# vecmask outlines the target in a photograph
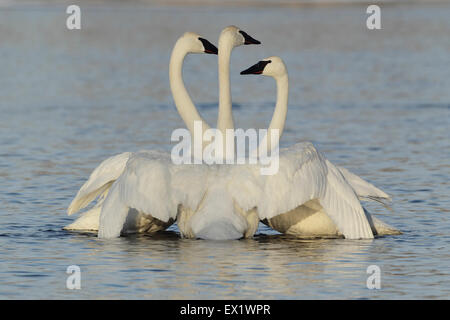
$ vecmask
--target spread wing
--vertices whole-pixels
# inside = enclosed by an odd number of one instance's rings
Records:
[[[264,192],[267,196],[262,198],[258,207],[259,219],[268,219],[287,212],[313,199],[318,199],[321,205],[342,234],[348,239],[373,238],[373,234],[366,216],[355,192],[338,168],[324,158],[314,147],[311,143],[300,143],[280,151],[279,164],[279,170],[277,174],[267,177],[264,184]]]
[[[200,165],[173,165],[169,154],[157,151],[142,151],[131,156],[122,174],[113,184],[105,200],[100,216],[99,237],[104,238],[119,237],[130,209],[136,209],[142,214],[167,222],[171,219],[176,219],[179,204],[196,206],[199,202],[204,193],[207,166]]]

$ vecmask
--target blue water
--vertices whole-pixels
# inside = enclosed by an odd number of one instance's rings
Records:
[[[0,298],[17,299],[143,298],[148,299],[370,299],[450,298],[450,162],[450,19],[450,5],[402,5],[382,7],[382,30],[370,31],[365,28],[365,6],[285,7],[160,6],[82,5],[82,31],[68,31],[65,27],[65,6],[37,5],[0,6]],[[288,146],[298,141],[311,141],[333,162],[351,170],[392,195],[392,212],[375,204],[366,204],[369,211],[384,221],[402,230],[404,235],[379,238],[372,241],[326,240],[301,240],[277,234],[262,225],[254,239],[222,242],[180,239],[176,226],[161,234],[124,237],[112,240],[98,240],[94,234],[62,231],[62,227],[73,221],[65,212],[71,200],[94,168],[107,157],[121,152],[148,149],[170,150],[170,134],[175,128],[184,127],[172,102],[168,84],[168,63],[170,51],[177,37],[187,30],[196,31],[215,44],[222,28],[234,23],[262,42],[262,46],[249,46],[236,48],[232,57],[231,75],[235,122],[239,128],[266,128],[273,111],[275,96],[274,82],[268,78],[239,76],[239,71],[268,56],[279,55],[285,60],[290,76],[290,97],[288,118],[281,144]],[[186,60],[185,81],[203,116],[213,125],[217,115],[217,61],[213,56],[193,55]],[[77,264],[81,269],[81,290],[68,290],[66,268]],[[369,265],[378,265],[381,271],[381,290],[369,290],[366,285]]]

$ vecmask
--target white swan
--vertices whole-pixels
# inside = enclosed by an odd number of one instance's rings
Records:
[[[170,221],[176,218],[178,226],[183,237],[213,239],[232,239],[253,235],[257,228],[259,220],[254,210],[240,210],[238,205],[234,203],[227,190],[231,175],[229,166],[188,165],[176,166],[172,164],[167,154],[154,151],[133,154],[129,159],[123,172],[112,187],[102,207],[98,237],[108,238],[119,236],[126,225],[128,208],[132,208],[143,213],[151,213],[152,217],[164,221]],[[233,25],[224,29],[219,40],[219,73],[220,101],[218,125],[225,129],[229,126],[224,119],[231,120],[232,126],[231,107],[231,94],[229,88],[229,67],[231,52],[234,47],[245,44],[258,44],[259,42]],[[195,108],[192,103],[190,112],[180,113],[189,130],[193,133],[194,121],[200,120],[205,128],[209,128],[193,109]],[[174,97],[178,86],[171,86]],[[189,98],[186,92],[184,100]],[[246,181],[240,180],[243,186]]]
[[[361,206],[358,199],[389,200],[389,196],[385,193],[347,170],[334,165],[323,157],[310,143],[301,143],[283,151],[280,157],[280,172],[272,177],[268,177],[265,183],[265,194],[274,201],[269,200],[270,206],[274,207],[266,213],[258,208],[258,213],[261,218],[267,218],[263,221],[277,231],[301,237],[315,237],[344,236],[348,238],[371,238],[375,235],[399,234],[399,231],[372,216]],[[288,91],[288,75],[283,61],[278,57],[270,57],[241,72],[241,74],[260,74],[273,77],[276,81],[277,89],[277,100],[275,110],[268,131],[268,136],[271,130],[279,130],[280,138],[283,131],[287,113]],[[270,139],[265,139],[259,144],[266,144],[269,150],[275,147],[270,144]]]
[[[132,154],[127,152],[110,158],[101,163],[94,171],[88,180],[82,187],[68,208],[68,214],[70,215],[82,209],[99,196],[97,204],[90,210],[84,213],[73,223],[63,228],[69,230],[87,230],[98,231],[100,215],[103,206],[103,202],[112,185],[124,171],[127,163]],[[186,33],[176,43],[172,52],[169,69],[170,85],[176,107],[179,113],[190,132],[194,133],[194,122],[199,120],[202,124],[203,132],[210,127],[199,114],[185,88],[182,78],[182,67],[185,56],[189,53],[217,53],[217,48],[195,33]],[[219,39],[222,48],[219,54],[219,85],[221,106],[219,113],[219,123],[224,123],[223,118],[227,118],[231,112],[231,95],[229,81],[229,68],[231,52],[234,47],[246,44],[259,44],[260,42],[252,38],[245,32],[234,26],[229,26],[223,30]],[[143,232],[155,232],[166,228],[174,222],[172,218],[165,223],[151,216],[138,211],[130,209],[123,227],[122,232],[126,233]],[[187,225],[192,214],[186,214],[187,210],[182,210],[180,216],[181,224]],[[153,154],[165,159],[165,155],[156,152]],[[135,155],[134,159],[135,163],[139,157]]]
[[[87,206],[94,200],[99,197],[97,204],[91,209],[83,213],[78,219],[68,226],[63,228],[67,230],[88,230],[97,231],[99,226],[99,219],[104,200],[115,180],[121,175],[125,168],[127,162],[132,155],[129,151],[109,158],[104,161],[93,171],[88,180],[80,189],[67,210],[68,215],[74,214]],[[169,70],[170,84],[176,106],[179,113],[189,129],[193,129],[192,125],[194,120],[202,121],[205,129],[209,127],[204,120],[200,117],[187,92],[182,79],[182,70],[184,58],[191,53],[199,53],[218,54],[217,48],[208,41],[197,34],[190,32],[186,32],[183,36],[178,39],[173,49],[170,61]],[[152,232],[165,229],[174,221],[161,222],[150,215],[144,215],[135,210],[131,210],[123,230],[130,233],[135,232]]]

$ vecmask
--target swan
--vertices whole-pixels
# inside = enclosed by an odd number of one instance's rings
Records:
[[[100,214],[103,206],[104,201],[113,183],[121,174],[124,170],[128,161],[133,154],[130,152],[125,152],[104,160],[91,174],[89,178],[80,189],[68,208],[67,213],[71,215],[79,211],[87,206],[94,200],[98,198],[97,204],[92,208],[81,215],[77,220],[62,229],[69,230],[85,230],[98,231]],[[187,55],[191,53],[197,53],[218,54],[217,48],[207,40],[196,33],[191,32],[187,32],[178,39],[172,51],[169,67],[169,72],[170,84],[174,99],[177,109],[186,125],[190,128],[192,121],[201,121],[206,129],[209,127],[198,113],[189,96],[182,80],[182,69],[184,60]],[[154,232],[165,229],[175,221],[171,220],[164,222],[154,218],[150,215],[145,215],[135,210],[131,210],[123,229],[125,233],[144,232]]]
[[[258,214],[265,224],[280,232],[300,237],[331,237],[342,236],[353,239],[360,238],[371,238],[375,235],[401,234],[401,232],[370,215],[368,211],[363,208],[358,200],[365,199],[378,201],[391,200],[387,194],[346,169],[334,165],[315,149],[311,143],[299,143],[288,149],[283,150],[280,155],[280,173],[266,178],[264,191],[269,199],[267,204],[258,207]],[[275,108],[266,137],[270,135],[272,130],[277,130],[280,138],[284,128],[287,113],[288,93],[289,88],[287,71],[284,63],[280,57],[269,57],[241,72],[242,75],[251,74],[258,74],[272,77],[276,80],[277,92],[277,99]],[[278,146],[271,145],[271,140],[265,138],[257,148],[264,147],[270,150]]]
[[[77,212],[85,207],[91,202],[98,197],[97,204],[91,209],[82,214],[75,222],[65,227],[66,230],[87,230],[98,231],[99,227],[100,216],[104,201],[112,185],[124,171],[128,162],[133,154],[126,152],[107,159],[94,170],[88,180],[78,192],[67,210],[69,215]],[[182,119],[191,133],[194,133],[194,123],[199,120],[202,124],[203,132],[210,128],[204,119],[200,116],[191,99],[184,85],[182,78],[182,67],[185,56],[189,53],[217,53],[217,48],[203,38],[196,34],[187,32],[176,43],[172,52],[169,68],[170,85],[176,107]],[[245,32],[234,26],[229,26],[223,30],[219,39],[221,50],[219,54],[219,79],[220,101],[225,100],[219,113],[219,123],[222,123],[221,118],[225,117],[223,112],[224,108],[229,108],[231,114],[231,95],[229,81],[229,67],[232,48],[242,45],[255,44],[260,43]],[[165,229],[174,222],[174,217],[165,222],[131,208],[122,229],[122,233],[147,232],[154,232]],[[186,215],[187,210],[181,210],[180,218],[181,224],[186,225],[186,221],[190,221],[191,214]],[[154,151],[153,155],[168,160],[163,154]],[[133,161],[137,162],[139,157],[135,156]]]
[[[99,238],[111,238],[120,236],[127,224],[128,207],[144,214],[151,212],[152,217],[164,222],[176,220],[182,237],[210,239],[234,239],[253,236],[260,221],[255,210],[243,210],[234,202],[227,189],[230,184],[231,171],[239,172],[226,165],[173,165],[168,155],[155,151],[147,151],[132,154],[121,174],[114,183],[102,206],[98,234]],[[218,125],[223,131],[233,125],[231,114],[231,96],[229,80],[229,63],[233,48],[241,45],[261,43],[233,25],[222,30],[219,40],[219,106]],[[198,115],[192,102],[188,111],[178,109],[189,130],[193,135],[195,121],[200,121],[204,130],[210,128]],[[179,101],[175,94],[179,87],[175,85],[171,87],[176,105]],[[181,100],[190,100],[186,91]],[[246,184],[241,175],[242,186]]]

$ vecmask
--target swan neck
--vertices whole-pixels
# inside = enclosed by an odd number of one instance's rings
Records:
[[[230,89],[230,62],[231,54],[233,46],[227,38],[223,39],[223,37],[219,39],[218,60],[218,65],[219,87],[219,107],[217,127],[224,134],[226,129],[234,129],[234,126],[232,114],[231,87]]]
[[[188,93],[183,82],[182,73],[183,63],[186,56],[189,52],[180,38],[175,45],[171,55],[169,66],[169,78],[171,91],[177,110],[192,136],[194,135],[194,121],[201,121],[205,130],[209,127],[199,114]]]
[[[288,77],[286,73],[285,75],[276,78],[277,92],[277,97],[276,104],[272,120],[269,129],[279,129],[280,139],[284,128],[287,115],[288,95],[289,90],[288,83]]]
[[[278,146],[283,132],[287,115],[289,86],[288,85],[288,77],[287,73],[283,75],[275,78],[276,82],[277,90],[277,98],[275,107],[271,122],[268,129],[267,134],[261,144],[267,144],[267,150],[270,151],[274,148]],[[277,141],[272,141],[272,135],[275,134],[277,135],[273,137],[278,137]]]

